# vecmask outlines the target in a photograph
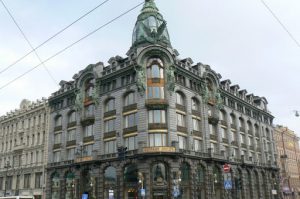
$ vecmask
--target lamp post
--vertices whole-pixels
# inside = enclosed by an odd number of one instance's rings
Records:
[[[8,160],[4,166],[5,170],[6,168],[5,179],[5,185],[4,194],[4,198],[6,196],[7,184],[8,181],[7,180],[8,175],[7,177],[8,169],[11,168],[10,162]]]
[[[84,158],[84,154],[85,156],[87,152],[84,148],[83,142],[80,142],[78,146],[80,147],[76,149],[76,151],[75,155],[80,157],[80,161],[81,163],[83,156]]]

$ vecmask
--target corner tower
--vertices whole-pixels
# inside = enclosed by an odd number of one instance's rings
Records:
[[[155,0],[145,0],[145,3],[142,10],[138,17],[133,31],[132,40],[132,44],[131,49],[138,47],[147,46],[145,45],[158,44],[167,47],[171,47],[171,44],[169,34],[166,26],[166,22],[163,18],[163,17],[159,12],[159,11],[154,1]]]

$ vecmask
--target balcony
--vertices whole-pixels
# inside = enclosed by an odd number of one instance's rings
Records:
[[[249,149],[254,151],[254,146],[250,146]]]
[[[167,124],[165,123],[149,123],[148,129],[150,130],[157,129],[167,129]]]
[[[241,143],[241,147],[243,148],[247,148],[247,145],[245,143]]]
[[[112,132],[108,132],[104,133],[104,139],[116,137],[116,131],[110,131]]]
[[[181,111],[185,112],[186,110],[184,105],[178,104],[176,102],[176,109],[177,109]]]
[[[177,124],[177,130],[178,132],[187,133],[187,128],[182,126],[178,126]]]
[[[74,122],[69,122],[67,126],[69,128],[76,126],[76,121],[72,121]]]
[[[109,117],[117,115],[116,114],[116,110],[112,110],[104,113],[104,117]]]
[[[131,126],[133,127],[124,128],[123,131],[123,135],[129,134],[130,133],[137,132],[137,126]]]
[[[61,143],[58,143],[56,144],[53,145],[53,150],[61,148]]]
[[[54,131],[61,131],[62,129],[62,125],[54,127]]]
[[[123,107],[123,113],[126,112],[133,111],[131,110],[136,110],[137,108],[137,103],[133,104]]]
[[[198,117],[201,117],[201,112],[196,110],[192,110],[192,115],[194,115]]]
[[[213,115],[208,116],[208,120],[210,124],[217,125],[219,121],[219,117],[213,114]]]
[[[66,145],[67,147],[70,146],[76,145],[76,140],[70,140],[72,141],[67,141]]]
[[[237,141],[233,141],[232,140],[231,145],[235,146],[239,146],[238,145]]]
[[[15,146],[13,150],[15,151],[13,152],[22,152],[22,151],[25,147],[25,145],[23,144],[21,145],[19,145]]]
[[[95,116],[92,114],[88,114],[84,115],[81,119],[81,124],[84,126],[90,125],[94,123],[95,119]]]
[[[213,140],[217,141],[217,136],[214,134],[210,134],[210,139]]]
[[[225,143],[229,143],[229,140],[226,138],[222,138],[222,142]]]
[[[148,109],[166,109],[168,106],[169,105],[167,100],[163,99],[147,99],[145,103],[145,104]]]
[[[194,136],[202,137],[202,135],[203,137],[202,132],[194,130],[192,132]]]
[[[82,157],[76,158],[74,162],[76,163],[85,162],[92,161],[93,159],[93,157],[91,156],[84,156],[86,157]]]
[[[246,132],[244,127],[240,127],[240,131],[242,132]]]
[[[220,120],[221,124],[221,125],[226,126],[227,126],[227,122],[224,120]]]
[[[230,124],[230,127],[233,129],[237,129],[236,125],[234,124]]]
[[[84,137],[83,140],[84,143],[94,141],[94,136],[92,135],[90,136]]]

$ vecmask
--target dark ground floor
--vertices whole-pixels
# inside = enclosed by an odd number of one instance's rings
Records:
[[[224,161],[216,160],[211,158],[201,159],[174,155],[147,155],[130,158],[124,160],[112,159],[105,161],[93,161],[67,164],[55,167],[49,167],[47,173],[47,199],[79,199],[83,198],[96,199],[169,199],[173,198],[184,199],[274,199],[281,198],[279,190],[279,180],[277,168],[257,166],[252,165],[229,163],[232,170],[228,173],[224,173],[223,169]]]

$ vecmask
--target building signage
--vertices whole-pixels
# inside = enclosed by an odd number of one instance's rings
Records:
[[[277,195],[277,190],[272,190],[272,194],[275,195]]]
[[[77,162],[81,162],[92,161],[93,160],[92,156],[87,156],[85,157],[77,158],[76,157],[75,162],[79,163]]]
[[[175,147],[145,147],[144,149],[143,147],[143,152],[146,153],[153,153],[160,152],[164,152],[168,153],[175,152]]]
[[[224,164],[223,167],[223,171],[226,173],[230,172],[230,165],[228,164]]]
[[[225,180],[224,183],[224,187],[226,190],[231,189],[232,189],[232,181],[230,180]]]

